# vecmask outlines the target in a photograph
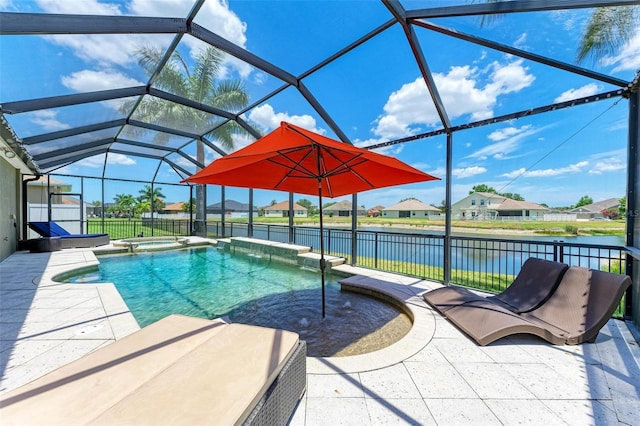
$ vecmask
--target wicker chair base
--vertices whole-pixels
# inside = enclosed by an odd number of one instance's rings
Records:
[[[306,389],[306,341],[300,341],[298,346],[279,374],[244,422],[245,425],[262,425],[266,426],[281,425],[287,425],[298,403]]]

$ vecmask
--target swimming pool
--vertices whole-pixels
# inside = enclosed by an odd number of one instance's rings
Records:
[[[251,254],[232,253],[205,247],[161,252],[148,252],[125,255],[100,257],[100,269],[65,278],[64,283],[87,283],[113,282],[140,326],[148,325],[172,313],[176,313],[211,319],[228,316],[231,321],[296,331],[307,341],[309,356],[342,356],[373,351],[389,345],[404,336],[412,325],[407,315],[395,306],[361,294],[341,291],[335,277],[328,275],[326,289],[326,319],[321,319],[321,292],[319,271],[275,261]]]

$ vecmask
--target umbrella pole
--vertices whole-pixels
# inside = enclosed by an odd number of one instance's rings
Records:
[[[323,222],[322,199],[322,193],[321,182],[319,179],[318,184],[319,184],[318,191],[319,200],[320,224],[320,256],[321,281],[322,301],[322,318],[325,319],[325,265],[324,252],[323,229]]]

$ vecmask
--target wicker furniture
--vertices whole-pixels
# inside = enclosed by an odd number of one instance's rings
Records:
[[[171,315],[124,338],[101,348],[34,381],[0,397],[0,416],[3,425],[20,424],[225,424],[286,424],[306,388],[306,346],[296,333],[280,330],[175,315]]]
[[[62,248],[62,239],[59,237],[42,237],[44,238],[31,239],[26,241],[26,248],[30,250],[30,252],[35,253],[49,252],[58,251]]]

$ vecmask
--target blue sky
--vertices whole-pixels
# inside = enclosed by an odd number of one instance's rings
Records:
[[[502,192],[519,193],[528,201],[557,206],[573,205],[585,194],[596,201],[625,195],[628,101],[609,100],[454,133],[452,196],[454,202],[465,196],[474,185],[487,184]],[[441,124],[400,26],[396,25],[302,81],[355,145],[366,146],[438,129]],[[194,21],[262,57],[293,75],[299,75],[393,17],[380,1],[228,1],[208,0]],[[612,90],[617,87],[441,35],[420,27],[415,30],[452,124],[456,125]],[[135,61],[135,52],[141,45],[168,46],[173,36],[144,35],[51,36],[3,36],[0,40],[0,102],[142,85],[148,79]],[[478,18],[445,18],[430,22],[566,62],[575,64],[576,46],[591,11],[572,10],[499,16],[482,24]],[[186,17],[193,0],[75,1],[71,0],[0,0],[1,11]],[[25,137],[118,118],[119,100],[103,103],[6,116],[19,136]],[[335,138],[329,127],[295,89],[290,88],[248,112],[245,118],[266,134],[284,120]],[[168,183],[178,183],[181,177],[166,165],[142,157],[113,154],[107,155],[106,177],[143,180],[155,175],[168,202],[187,200],[189,191]],[[445,178],[445,138],[440,136],[392,146],[380,150],[440,178]],[[359,193],[358,204],[388,206],[410,196],[438,206],[445,197],[444,180]],[[628,81],[640,67],[640,27],[632,40],[597,63],[587,62],[582,66]],[[243,78],[253,103],[282,84],[279,80],[234,58],[228,57],[220,78]],[[103,173],[104,154],[65,167],[56,173],[98,177]],[[109,203],[117,192],[136,195],[142,185],[123,182],[106,182],[104,199]],[[255,190],[254,201],[259,206],[287,199],[287,193]],[[190,61],[204,43],[186,35],[178,49]],[[466,3],[462,1],[401,1],[407,9]],[[83,180],[86,201],[101,198],[99,180]],[[247,189],[226,188],[226,198],[248,202]],[[220,188],[209,187],[208,203],[219,201]],[[80,179],[62,177],[79,191]],[[238,148],[253,141],[248,137],[237,138]],[[206,161],[213,161],[217,156],[210,150]],[[49,148],[36,146],[34,154]],[[294,197],[315,200],[312,196],[298,195]],[[195,155],[194,148],[186,148],[188,155]],[[73,141],[60,141],[60,148]]]

